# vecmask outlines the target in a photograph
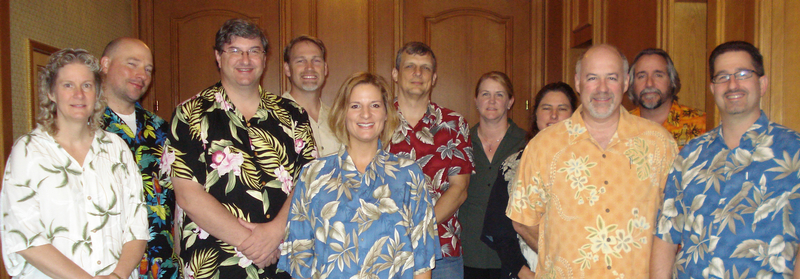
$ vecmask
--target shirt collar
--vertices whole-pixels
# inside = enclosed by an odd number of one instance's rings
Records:
[[[758,135],[763,134],[767,134],[769,130],[768,126],[770,123],[768,118],[762,109],[759,118],[754,122],[742,136],[739,141],[739,149],[752,150],[756,147],[753,141]],[[717,143],[721,144],[727,148],[727,144],[724,142],[723,131],[724,127],[721,123],[718,128],[716,133],[712,134],[714,136],[713,141]]]
[[[565,123],[566,127],[571,139],[570,144],[573,144],[581,140],[594,140],[589,133],[585,122],[581,114],[584,110],[583,105],[580,105],[569,119],[569,122]],[[636,117],[623,108],[619,109],[620,116],[618,125],[609,145],[610,146],[620,141],[628,139],[636,136],[641,133],[639,128],[631,122],[633,117]]]

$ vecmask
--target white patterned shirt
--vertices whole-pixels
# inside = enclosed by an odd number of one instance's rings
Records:
[[[18,139],[12,148],[3,178],[3,186],[0,195],[0,211],[3,215],[1,237],[4,263],[8,273],[16,278],[49,278],[16,253],[32,247],[50,244],[92,276],[107,275],[114,270],[122,251],[122,246],[130,240],[149,240],[146,210],[143,206],[142,178],[128,146],[116,135],[98,130],[81,167],[49,134],[39,127]],[[132,272],[129,278],[136,278],[136,273]]]

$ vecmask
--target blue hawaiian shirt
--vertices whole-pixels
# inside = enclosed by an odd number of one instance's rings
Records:
[[[800,208],[800,134],[783,126],[769,121],[762,110],[761,116],[740,139],[739,147],[730,150],[725,143],[721,126],[689,142],[681,151],[674,164],[665,189],[665,200],[660,215],[655,235],[667,242],[682,245],[676,256],[673,276],[679,278],[780,278],[791,277],[798,246],[796,224],[800,224],[800,215],[793,211]]]
[[[139,167],[144,184],[144,194],[147,211],[150,236],[146,250],[139,268],[139,279],[164,278],[171,279],[178,278],[177,258],[173,256],[173,209],[175,205],[175,196],[169,178],[160,174],[160,158],[167,135],[169,126],[166,121],[151,112],[144,109],[140,104],[135,103],[136,131],[135,136],[132,131],[117,114],[107,107],[103,116],[103,126],[105,130],[121,137],[131,149],[133,156]]]
[[[432,269],[439,249],[439,242],[436,221],[423,172],[414,161],[400,158],[379,148],[378,152],[363,174],[357,170],[351,158],[343,147],[335,154],[313,161],[303,167],[296,181],[286,229],[287,235],[281,247],[282,254],[277,267],[287,271],[295,278],[409,278]]]

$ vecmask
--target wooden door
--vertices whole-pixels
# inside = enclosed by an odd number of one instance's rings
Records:
[[[520,0],[502,1],[422,0],[407,0],[402,7],[402,37],[404,42],[421,41],[430,45],[437,57],[438,79],[431,97],[433,102],[456,111],[464,115],[472,126],[480,120],[475,104],[474,92],[478,78],[484,73],[494,70],[505,72],[512,80],[516,99],[510,116],[521,128],[528,129],[529,113],[526,109],[526,103],[541,85],[538,77],[534,77],[532,68],[538,68],[538,57],[531,57],[535,49],[534,44],[543,46],[544,42],[540,40],[532,42],[533,34],[540,34],[532,26],[532,22],[543,19],[539,17],[532,18],[532,7],[539,9],[539,1]]]
[[[193,96],[203,89],[220,80],[213,49],[216,32],[225,21],[232,18],[248,18],[256,23],[265,31],[270,43],[267,65],[262,81],[262,87],[273,93],[280,94],[280,82],[282,77],[281,52],[279,48],[280,1],[258,1],[254,0],[224,1],[142,1],[139,6],[139,37],[150,45],[154,54],[155,73],[149,94],[145,97],[144,106],[152,109],[160,116],[166,119],[170,119],[175,106],[181,102]]]

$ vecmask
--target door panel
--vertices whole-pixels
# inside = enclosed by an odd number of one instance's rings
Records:
[[[502,1],[410,0],[404,2],[403,13],[403,42],[418,40],[430,45],[437,57],[437,68],[438,80],[431,97],[433,102],[454,110],[464,115],[472,126],[479,122],[479,117],[474,100],[474,91],[478,78],[484,73],[494,70],[503,71],[511,78],[515,92],[515,103],[509,115],[521,127],[528,128],[529,114],[525,107],[525,102],[530,100],[532,80],[530,75],[532,66],[531,59],[531,1]]]
[[[267,65],[262,81],[262,86],[270,92],[279,93],[282,74],[279,45],[279,1],[153,1],[152,6],[153,35],[150,41],[144,38],[153,50],[156,69],[151,91],[147,97],[158,115],[166,119],[170,119],[175,106],[181,102],[195,95],[201,90],[220,80],[213,49],[216,32],[225,21],[231,18],[248,18],[258,24],[265,32],[270,42]]]

